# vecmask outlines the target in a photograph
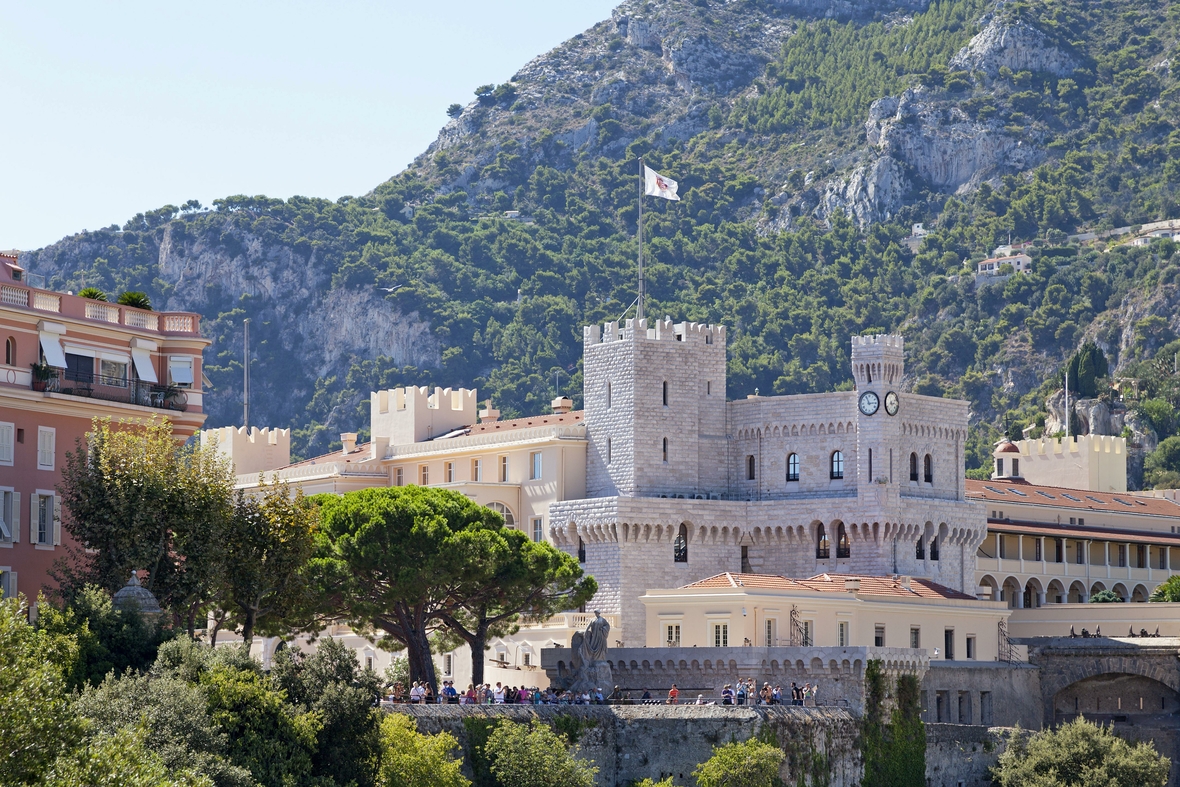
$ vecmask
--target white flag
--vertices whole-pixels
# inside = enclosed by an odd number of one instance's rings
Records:
[[[645,195],[655,196],[674,201],[680,201],[677,193],[678,183],[658,173],[645,165],[644,169],[645,181]]]

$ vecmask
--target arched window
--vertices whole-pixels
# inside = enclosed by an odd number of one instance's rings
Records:
[[[16,365],[16,345],[14,337],[8,337],[5,342],[5,364],[10,365]]]
[[[662,441],[662,458],[664,463],[668,463],[668,438],[664,437]]]
[[[687,527],[683,522],[679,528],[678,534],[674,541],[674,562],[681,563],[688,563]]]
[[[799,459],[797,453],[791,453],[787,459],[786,482],[795,482],[799,481]]]
[[[504,527],[513,528],[515,524],[514,516],[511,510],[506,506],[498,502],[493,502],[488,504],[488,508],[501,514],[504,520]]]
[[[756,458],[752,455],[748,455],[746,463],[747,465],[747,480],[756,480]]]
[[[916,543],[915,558],[919,560],[925,560],[925,536],[920,536]]]
[[[910,454],[910,482],[916,482],[919,480],[918,465],[918,456],[915,452]]]
[[[832,453],[830,460],[830,479],[844,479],[844,459],[841,451],[836,451]]]
[[[930,541],[930,561],[939,561],[939,553],[938,536],[933,536]]]
[[[577,556],[578,562],[584,564],[586,561],[586,548],[583,540],[579,537],[578,543],[578,547]]]
[[[837,559],[846,559],[850,557],[850,542],[847,535],[846,529],[844,523],[839,523],[837,531]]]
[[[662,385],[662,402],[663,406],[668,406],[669,402],[668,391],[668,382],[664,381]]]
[[[828,559],[830,556],[830,545],[824,525],[820,523],[817,529],[816,554],[816,559]]]
[[[933,483],[933,462],[931,454],[926,454],[924,458],[924,481],[927,483]]]

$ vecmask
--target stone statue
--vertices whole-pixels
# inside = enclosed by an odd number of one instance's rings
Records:
[[[562,688],[580,693],[585,692],[593,693],[597,689],[601,689],[605,692],[609,692],[613,680],[611,668],[604,658],[606,652],[610,627],[609,623],[596,609],[595,617],[589,624],[585,632],[577,632],[572,636],[570,645],[571,657],[568,667],[559,670],[559,682]]]
[[[608,621],[602,617],[598,610],[594,610],[595,618],[589,623],[581,645],[581,653],[583,662],[589,664],[602,660],[607,649],[610,626]]]

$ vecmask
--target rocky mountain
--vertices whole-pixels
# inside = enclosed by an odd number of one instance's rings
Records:
[[[1069,234],[1180,216],[1180,137],[1174,67],[1180,12],[1164,0],[1129,0],[1123,4],[972,0],[627,0],[605,21],[531,61],[506,84],[482,86],[467,106],[454,105],[436,140],[412,165],[363,196],[339,199],[239,197],[144,212],[120,227],[81,233],[23,256],[30,269],[62,288],[144,289],[160,308],[198,310],[210,338],[211,426],[240,419],[241,323],[251,317],[256,421],[297,428],[297,453],[326,451],[339,432],[364,427],[368,391],[398,384],[478,385],[507,415],[540,410],[556,392],[580,394],[580,325],[619,317],[633,297],[638,156],[681,182],[681,203],[649,204],[645,224],[652,311],[730,324],[733,392],[823,390],[846,383],[849,333],[898,329],[908,337],[912,388],[967,397],[973,403],[973,464],[982,462],[995,431],[1046,420],[1053,377],[1081,341],[1096,341],[1119,375],[1151,363],[1180,332],[1175,301],[1179,259],[1167,240],[1144,247],[1067,244]],[[1029,241],[1035,267],[1026,274],[977,277],[973,263],[1009,241]],[[914,222],[925,222],[929,234],[908,238]]]

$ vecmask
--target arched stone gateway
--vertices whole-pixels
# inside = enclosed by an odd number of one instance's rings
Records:
[[[1057,723],[1059,712],[1067,721],[1071,713],[1082,713],[1089,718],[1097,712],[1106,713],[1102,708],[1103,701],[1114,704],[1114,711],[1138,709],[1140,696],[1144,701],[1144,712],[1150,711],[1162,701],[1165,709],[1180,710],[1180,697],[1180,638],[1141,639],[1034,638],[1022,641],[1029,646],[1029,661],[1039,668],[1045,725]],[[1119,707],[1119,698],[1135,707]],[[1077,711],[1069,711],[1075,700]]]
[[[1140,726],[1175,728],[1175,715],[1180,709],[1180,692],[1156,679],[1135,674],[1109,673],[1083,679],[1058,691],[1053,700],[1054,725],[1063,724],[1082,716],[1091,721],[1106,724],[1130,723]]]

